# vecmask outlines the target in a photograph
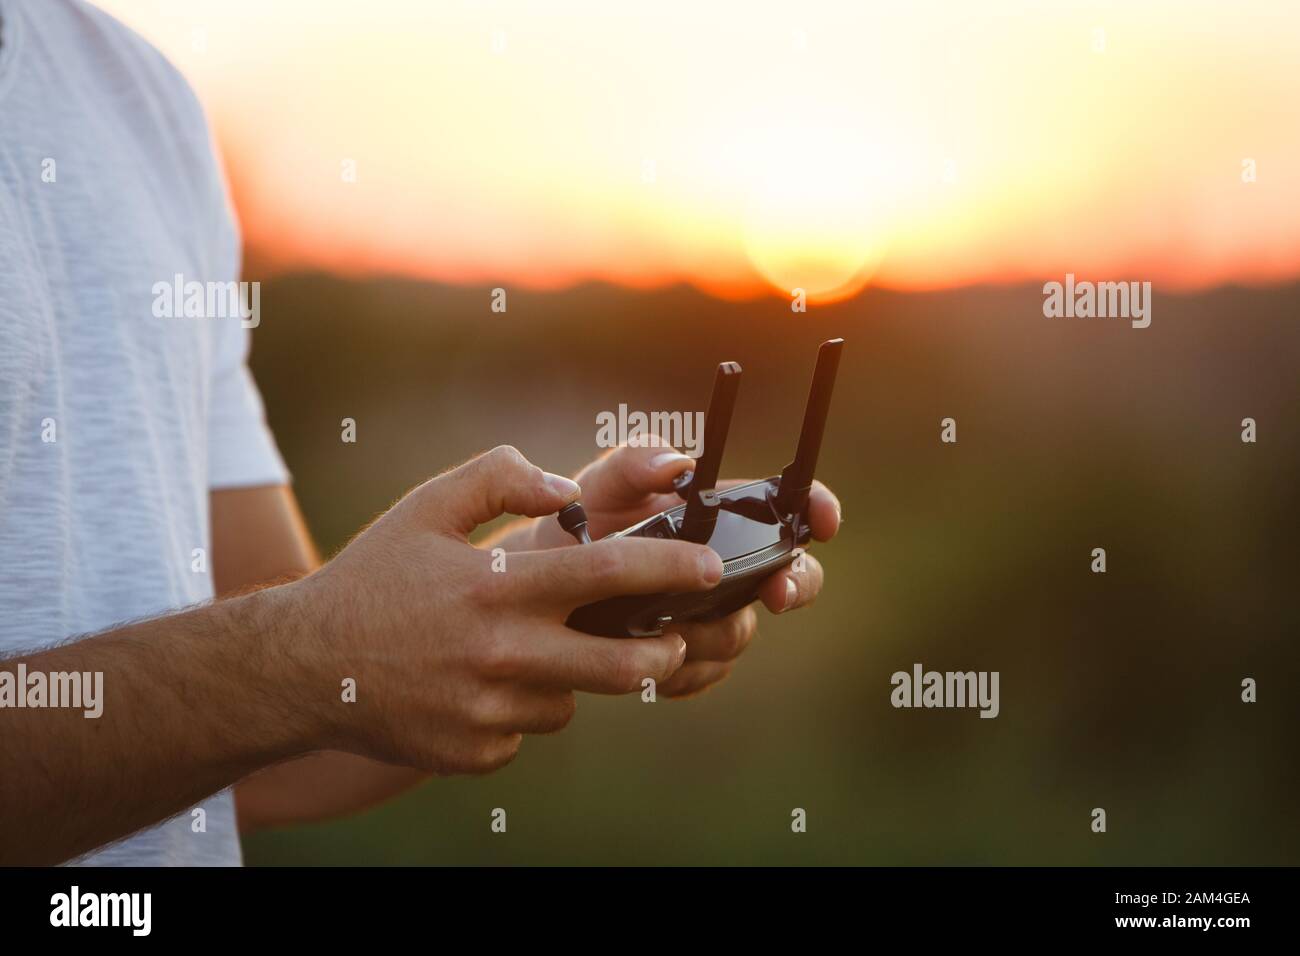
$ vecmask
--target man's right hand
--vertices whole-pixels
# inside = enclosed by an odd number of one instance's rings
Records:
[[[619,694],[638,690],[646,677],[662,682],[683,663],[682,638],[612,639],[579,634],[563,626],[569,611],[586,602],[626,593],[709,589],[722,575],[719,557],[705,546],[644,539],[614,540],[587,546],[507,554],[505,571],[493,571],[493,554],[467,542],[475,527],[504,513],[535,516],[552,513],[579,496],[575,483],[543,473],[511,448],[498,448],[416,488],[320,570],[300,580],[106,630],[98,634],[0,662],[11,681],[20,672],[102,674],[101,715],[91,720],[72,707],[0,708],[0,865],[61,862],[161,821],[252,774],[307,754],[336,749],[429,772],[487,772],[513,758],[523,734],[558,730],[574,712],[574,690]],[[356,702],[345,702],[344,680],[355,679]],[[262,816],[283,820],[293,816],[282,807]]]
[[[595,638],[563,626],[572,608],[621,594],[708,590],[720,580],[723,565],[715,552],[703,545],[635,538],[604,541],[581,547],[507,554],[498,558],[468,543],[474,528],[503,514],[549,515],[580,496],[575,482],[541,471],[514,449],[503,445],[415,488],[318,572],[286,588],[313,627],[290,652],[310,679],[308,704],[325,728],[321,746],[441,773],[486,772],[502,766],[515,756],[524,733],[549,733],[563,728],[574,714],[574,690],[611,694],[639,691],[646,677],[662,683],[684,663],[686,645],[677,634],[634,639]],[[356,680],[356,702],[342,701],[344,679]]]

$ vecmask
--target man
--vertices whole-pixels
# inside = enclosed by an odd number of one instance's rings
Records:
[[[682,542],[631,540],[574,547],[551,515],[581,494],[596,537],[662,509],[688,458],[662,447],[621,448],[585,468],[576,482],[543,472],[512,448],[498,448],[416,488],[319,569],[245,363],[250,333],[237,318],[158,318],[151,308],[154,284],[174,278],[225,283],[238,275],[239,243],[201,111],[185,83],[154,49],[108,16],[78,0],[0,0],[0,484],[0,809],[0,863],[239,864],[238,830],[322,818],[369,806],[435,773],[486,772],[511,760],[524,734],[558,731],[574,714],[574,692],[629,693],[650,676],[666,696],[692,695],[723,678],[756,630],[753,609],[657,638],[617,640],[586,636],[563,627],[570,609],[607,595],[709,589],[722,573],[714,551]],[[804,570],[783,572],[766,582],[761,599],[776,612],[810,602],[821,588],[821,567],[810,557]],[[474,528],[504,513],[527,516],[491,543],[509,552],[507,573],[493,573],[489,552],[466,541]],[[820,486],[811,504],[814,534],[824,540],[838,528],[839,504]],[[52,691],[58,675],[78,675],[85,707],[62,706]],[[27,694],[31,674],[47,691]]]

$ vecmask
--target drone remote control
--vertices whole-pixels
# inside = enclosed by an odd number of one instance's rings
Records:
[[[720,583],[709,592],[622,596],[578,607],[568,618],[567,625],[590,634],[614,637],[657,636],[670,624],[721,618],[755,601],[762,581],[795,559],[797,549],[811,540],[807,508],[843,342],[839,337],[821,345],[795,457],[778,476],[719,491],[715,488],[742,370],[735,361],[719,365],[704,427],[704,449],[694,468],[678,478],[674,486],[685,502],[608,537],[635,536],[689,541],[710,546],[722,558],[724,571]],[[558,515],[561,525],[581,543],[590,543],[585,512],[578,502],[564,507]]]

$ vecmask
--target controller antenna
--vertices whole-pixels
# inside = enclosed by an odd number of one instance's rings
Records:
[[[843,343],[843,338],[836,338],[821,344],[794,460],[783,469],[774,497],[774,507],[780,516],[792,516],[803,511],[808,499],[820,450]]]
[[[723,362],[718,367],[705,423],[702,453],[696,464],[689,486],[683,494],[686,506],[678,532],[679,539],[706,545],[712,536],[716,524],[719,504],[716,486],[742,371],[741,366],[735,362]]]
[[[580,502],[574,502],[567,505],[558,512],[557,517],[562,528],[571,535],[581,544],[591,544],[592,540],[588,530],[588,520],[583,507]]]

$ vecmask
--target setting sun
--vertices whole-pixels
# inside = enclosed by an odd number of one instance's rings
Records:
[[[750,139],[736,160],[745,191],[742,235],[746,252],[758,273],[780,291],[802,289],[814,300],[840,299],[856,292],[872,277],[885,255],[903,199],[907,168],[883,136],[873,141],[870,131],[836,125],[830,116],[818,122],[801,114],[792,102],[786,109],[787,123],[763,126],[761,135]]]
[[[220,134],[255,269],[320,268],[347,274],[393,272],[453,283],[508,282],[555,289],[594,279],[640,288],[684,282],[729,298],[804,288],[812,299],[840,299],[870,282],[903,289],[1014,281],[1104,268],[1176,287],[1283,280],[1300,272],[1297,180],[1282,173],[1300,164],[1300,127],[1291,120],[1300,82],[1292,57],[1300,13],[1284,3],[1242,3],[1228,19],[1182,3],[1121,4],[1033,3],[810,4],[784,10],[670,3],[634,12],[605,4],[415,3],[104,0],[103,4],[159,44],[195,84]]]

